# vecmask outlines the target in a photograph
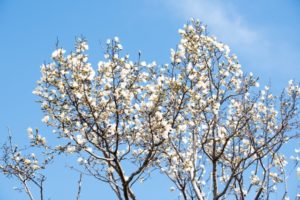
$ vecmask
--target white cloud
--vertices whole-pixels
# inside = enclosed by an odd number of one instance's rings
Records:
[[[214,0],[167,0],[165,2],[167,7],[174,11],[178,16],[187,19],[192,18],[198,18],[204,22],[204,23],[209,25],[209,30],[212,30],[213,33],[217,34],[218,38],[220,38],[226,42],[232,45],[237,45],[235,44],[244,45],[250,45],[254,42],[259,39],[258,33],[249,27],[248,27],[240,14],[236,10],[233,6],[229,4],[225,4],[220,1]]]
[[[249,72],[252,71],[257,73],[266,83],[271,79],[278,81],[282,84],[291,78],[294,78],[295,72],[299,71],[296,65],[298,59],[299,49],[292,44],[288,43],[282,38],[274,38],[272,30],[268,30],[268,25],[266,24],[263,31],[253,23],[251,25],[246,22],[251,22],[249,18],[244,18],[243,14],[239,12],[238,8],[226,1],[216,0],[164,0],[166,1],[161,1],[172,14],[179,19],[187,20],[192,17],[194,18],[198,18],[208,25],[209,34],[216,35],[219,39],[233,48],[233,52],[237,52],[238,57],[242,57],[244,62],[248,66],[244,66],[244,70]]]

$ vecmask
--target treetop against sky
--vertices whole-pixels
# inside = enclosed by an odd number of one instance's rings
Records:
[[[176,1],[128,3],[63,3],[59,5],[35,2],[34,7],[2,1],[0,22],[4,27],[2,41],[7,50],[0,48],[6,67],[3,74],[13,74],[10,70],[19,71],[12,76],[3,76],[5,98],[1,98],[2,103],[0,120],[3,127],[9,126],[12,134],[13,144],[9,139],[3,149],[2,172],[14,175],[21,181],[21,185],[11,179],[9,187],[0,191],[0,197],[6,199],[24,199],[24,193],[16,193],[10,188],[23,185],[28,196],[39,198],[39,190],[45,192],[44,196],[67,199],[77,195],[79,170],[83,172],[81,198],[90,199],[97,190],[114,192],[114,194],[105,193],[109,199],[146,199],[152,194],[164,199],[180,198],[185,199],[199,199],[244,196],[248,198],[269,196],[286,197],[285,190],[292,199],[296,195],[298,182],[296,178],[295,161],[299,161],[299,143],[289,141],[298,134],[295,130],[298,126],[297,107],[299,88],[297,84],[297,56],[299,52],[295,19],[299,19],[298,3],[292,1],[283,5],[279,3],[224,3],[220,1]],[[43,115],[40,111],[31,92],[40,75],[37,68],[41,63],[45,63],[41,66],[42,76],[34,93],[39,96]],[[201,18],[208,26],[197,21],[189,21],[179,32],[180,38],[176,37],[176,30],[191,16]],[[69,186],[57,181],[56,173],[67,176]],[[32,146],[26,152],[21,147],[29,141],[25,134],[26,129]],[[268,9],[276,21],[274,25],[263,9]],[[81,34],[87,37],[76,37],[75,49],[71,47],[75,37]],[[121,11],[114,14],[106,8],[113,8]],[[50,54],[58,37],[59,41],[55,51]],[[75,14],[79,8],[83,11],[81,16]],[[281,94],[284,82],[289,84]],[[46,55],[51,55],[51,61],[45,59]],[[41,118],[48,128],[39,123]],[[155,194],[148,192],[153,190],[161,192]],[[56,10],[44,15],[46,10]],[[157,182],[164,183],[157,189]],[[121,12],[126,8],[133,12]],[[65,164],[76,168],[64,168]],[[260,86],[255,75],[260,77]],[[60,191],[71,190],[68,194]],[[225,41],[230,47],[219,41]],[[172,46],[171,54],[167,51]],[[13,59],[16,55],[21,59]]]

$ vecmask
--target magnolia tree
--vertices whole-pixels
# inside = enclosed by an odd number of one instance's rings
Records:
[[[47,144],[45,138],[30,128],[28,130],[31,146],[43,149],[44,161],[40,164],[34,155],[22,157],[19,150],[10,142],[3,146],[0,170],[8,176],[14,176],[19,179],[30,199],[38,198],[43,199],[43,184],[45,177],[41,171],[52,158],[61,153],[77,155],[81,172],[108,184],[118,199],[143,199],[135,196],[133,185],[148,178],[153,170],[157,169],[175,184],[170,190],[178,190],[180,199],[267,199],[280,196],[284,199],[288,199],[286,166],[287,162],[282,150],[286,143],[298,136],[297,128],[299,127],[298,106],[300,88],[292,80],[279,97],[273,96],[268,86],[260,90],[257,80],[251,73],[247,74],[243,73],[236,56],[230,53],[229,47],[207,34],[205,26],[197,20],[192,20],[179,31],[181,39],[175,50],[171,50],[170,63],[160,66],[154,62],[148,63],[139,59],[135,62],[131,61],[128,55],[122,55],[122,46],[117,37],[107,41],[105,60],[98,63],[98,68],[94,69],[88,61],[88,43],[83,39],[77,39],[74,52],[67,54],[63,48],[57,48],[52,55],[52,62],[41,66],[42,76],[34,93],[39,96],[42,109],[45,115],[42,121],[51,127],[61,143],[55,146]],[[35,197],[28,186],[27,181],[40,188],[40,195]],[[79,187],[77,199],[81,196]],[[292,157],[298,162],[299,157]]]

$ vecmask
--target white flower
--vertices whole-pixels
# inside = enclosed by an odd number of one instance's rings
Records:
[[[16,162],[20,161],[20,157],[16,156],[18,157],[15,157],[15,161],[18,161]]]
[[[92,69],[90,72],[88,79],[89,80],[93,80],[93,79],[95,76],[95,71]]]
[[[118,49],[122,50],[123,48],[124,47],[120,44],[117,45]]]
[[[85,143],[87,141],[81,136],[83,135],[77,135],[76,138],[78,144],[81,145]]]
[[[108,173],[113,173],[115,171],[113,167],[108,167],[107,170]]]
[[[80,156],[77,160],[77,161],[79,164],[83,164],[84,163],[84,159],[81,157]]]
[[[50,118],[47,114],[45,117],[44,115],[44,118],[42,120],[43,123],[48,123],[48,122]]]
[[[56,50],[52,53],[52,58],[55,59],[56,59],[62,56],[66,51],[64,49],[60,48]]]
[[[28,165],[32,162],[28,159],[25,159],[24,162],[25,165]]]
[[[27,132],[29,139],[33,139],[33,129],[30,127],[28,127],[27,130]]]
[[[88,48],[89,48],[87,43],[86,42],[82,42],[81,44],[81,48],[84,50],[88,50]]]
[[[43,145],[44,143],[45,145],[46,141],[45,137],[42,137],[40,141]]]
[[[184,34],[186,33],[185,30],[181,29],[180,30],[179,28],[178,33],[183,35]]]
[[[251,175],[251,184],[255,185],[259,185],[260,181],[259,177],[256,175]]]
[[[93,151],[94,150],[90,147],[88,147],[87,146],[86,151],[92,153]]]
[[[176,189],[176,188],[172,186],[172,187],[169,188],[170,192],[174,192]]]
[[[68,146],[66,150],[67,153],[72,153],[76,151],[76,150],[75,146]]]
[[[169,129],[165,129],[167,130],[163,131],[162,135],[163,139],[168,139],[169,133]]]
[[[119,43],[120,42],[118,37],[114,37],[114,41],[117,43]]]
[[[38,165],[34,164],[30,167],[34,170],[40,169],[40,167]]]
[[[104,58],[107,59],[110,57],[109,54],[104,54]]]
[[[144,67],[145,66],[147,65],[145,61],[143,61],[139,64]]]
[[[78,99],[81,99],[83,95],[81,92],[76,92],[75,95]]]
[[[272,179],[273,182],[276,183],[282,182],[282,178],[281,180],[277,173],[270,172],[269,175]]]

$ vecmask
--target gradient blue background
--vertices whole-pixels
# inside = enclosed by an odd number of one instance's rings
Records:
[[[209,0],[132,0],[128,1],[116,0],[105,1],[79,0],[30,0],[24,1],[0,0],[0,130],[1,134],[0,143],[3,143],[7,135],[7,128],[11,129],[16,143],[22,145],[27,143],[26,127],[39,127],[41,131],[47,138],[51,138],[51,129],[44,126],[41,122],[42,115],[39,104],[34,102],[38,99],[32,94],[36,82],[40,77],[40,64],[50,61],[50,56],[55,47],[56,40],[59,39],[59,44],[68,50],[72,50],[75,37],[82,35],[86,37],[90,46],[90,59],[94,65],[103,58],[104,44],[107,38],[119,36],[125,52],[129,53],[132,59],[137,58],[137,52],[141,50],[143,59],[149,61],[155,60],[159,63],[169,62],[169,49],[175,47],[179,39],[177,32],[190,17],[196,17],[208,24],[209,32],[230,46],[233,52],[237,54],[245,72],[251,72],[260,77],[261,86],[270,82],[274,92],[278,94],[290,79],[300,80],[300,36],[300,1],[261,0],[245,1],[233,0],[229,1]],[[69,158],[62,156],[47,170],[48,178],[46,184],[46,196],[54,200],[75,199],[76,184],[78,175],[64,167]],[[140,199],[176,199],[177,193],[169,193],[168,188],[173,185],[164,177],[156,176],[142,185],[135,188]],[[108,187],[85,176],[83,184],[82,200],[93,199],[115,199]],[[25,196],[11,189],[16,185],[15,181],[7,179],[0,175],[0,200],[23,200]],[[290,190],[292,194],[296,193],[298,181],[291,179]],[[293,148],[288,148],[287,152],[292,154]]]

